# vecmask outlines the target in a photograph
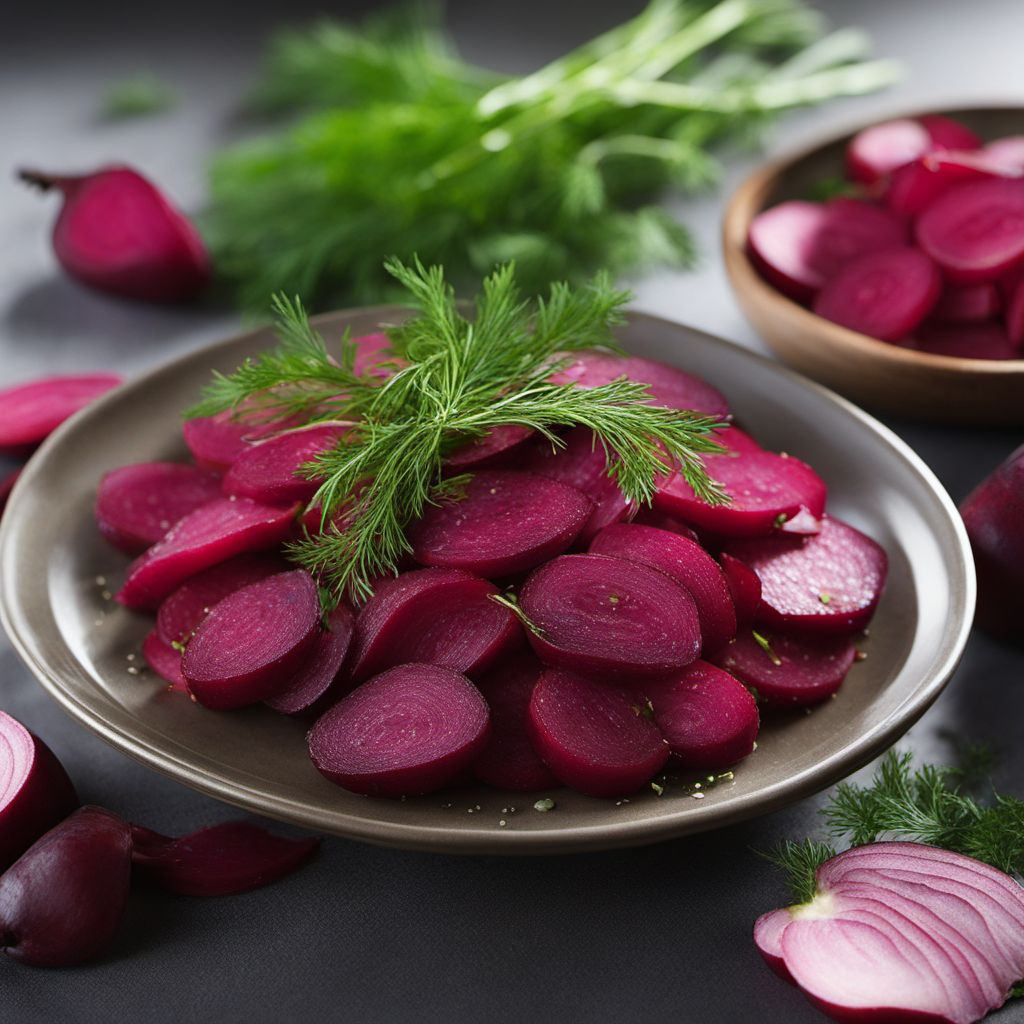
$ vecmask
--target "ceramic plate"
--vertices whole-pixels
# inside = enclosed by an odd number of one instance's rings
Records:
[[[103,542],[93,523],[92,502],[100,474],[124,463],[185,457],[179,417],[215,368],[226,372],[272,341],[266,330],[249,333],[176,360],[117,390],[65,423],[30,461],[7,507],[0,536],[3,618],[14,643],[46,689],[71,715],[129,755],[205,793],[244,808],[323,831],[381,844],[452,852],[547,853],[640,844],[721,826],[771,810],[822,789],[866,763],[902,735],[936,698],[961,656],[973,614],[974,582],[968,542],[954,506],[929,469],[890,431],[834,394],[748,350],[674,323],[634,313],[620,335],[626,349],[700,374],[728,394],[738,421],[768,446],[810,461],[830,486],[829,509],[879,540],[890,554],[890,579],[865,646],[867,659],[855,665],[837,697],[809,714],[784,715],[766,720],[754,754],[697,799],[691,777],[670,781],[662,796],[646,791],[623,803],[592,799],[562,789],[552,793],[557,807],[543,814],[532,808],[538,795],[511,795],[480,787],[397,802],[350,794],[321,778],[307,758],[303,724],[258,707],[225,714],[199,709],[137,665],[150,620],[110,601],[128,561]],[[317,323],[330,341],[348,326],[358,335],[402,316],[396,308],[379,307],[324,316]]]

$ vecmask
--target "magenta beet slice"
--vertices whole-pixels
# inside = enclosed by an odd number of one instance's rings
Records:
[[[131,830],[127,823],[109,811],[89,805],[75,811],[38,840],[0,878],[0,950],[21,963],[47,967],[62,967],[85,963],[103,954],[112,942],[123,915],[129,894],[131,867]]]
[[[333,448],[344,434],[344,429],[334,426],[316,426],[291,431],[251,445],[232,464],[223,481],[224,494],[243,497],[269,504],[287,505],[299,501],[305,502],[311,499],[319,484],[299,474],[301,468],[315,459],[320,453]]]
[[[982,153],[937,152],[928,154],[896,170],[893,174],[885,195],[885,202],[890,209],[903,217],[915,218],[952,186],[974,180],[992,179],[1007,176],[1006,169]]]
[[[995,323],[964,323],[960,324],[924,324],[917,333],[916,348],[920,351],[938,355],[969,359],[999,360],[1020,358],[1018,346],[1013,343],[1002,325]]]
[[[187,692],[187,685],[182,670],[182,652],[160,636],[158,629],[153,629],[146,636],[142,645],[142,654],[149,668],[158,676],[170,684],[170,689],[183,693]]]
[[[484,435],[453,451],[445,460],[445,467],[453,473],[507,465],[521,450],[524,444],[534,433],[530,428],[513,424],[495,427]]]
[[[731,425],[715,431],[714,437],[716,441],[730,451],[741,454],[762,451],[762,446],[752,437],[739,427]]]
[[[0,453],[19,455],[29,451],[41,442],[64,421],[92,401],[120,384],[123,378],[113,373],[75,376],[54,376],[0,390]]]
[[[351,344],[355,347],[356,352],[353,364],[353,371],[360,376],[375,376],[386,377],[390,375],[390,369],[380,365],[393,357],[390,344],[390,340],[385,333],[376,332],[351,339]]]
[[[95,509],[95,516],[101,533],[115,546],[130,554],[138,554],[162,538],[180,519],[220,496],[220,482],[217,477],[194,466],[167,462],[153,462],[124,466],[104,474],[99,485]]]
[[[233,709],[267,699],[282,691],[313,648],[320,625],[320,603],[316,584],[306,570],[292,570],[265,579],[238,590],[217,604],[199,626],[186,648],[182,661],[182,670],[190,692],[199,703],[218,710]]]
[[[585,794],[597,797],[623,796],[637,791],[663,768],[670,754],[669,746],[654,722],[644,715],[629,691],[614,684],[584,677],[559,669],[547,669],[540,677],[533,690],[529,705],[530,734],[538,753],[560,781]]]
[[[413,663],[389,669],[352,691],[318,720],[308,735],[310,754],[316,768],[329,779],[351,791],[376,796],[397,796],[425,794],[442,788],[471,766],[486,744],[489,731],[488,704],[466,676],[443,666]]]
[[[934,320],[950,323],[968,323],[989,320],[999,312],[1002,305],[999,289],[989,281],[972,285],[950,286],[945,288],[931,315]]]
[[[876,124],[863,130],[853,137],[846,150],[846,168],[850,179],[867,184],[873,184],[884,178],[899,167],[923,155],[934,147],[933,139],[927,128],[918,120],[900,119]]]
[[[274,548],[288,537],[294,522],[295,510],[271,507],[243,499],[220,498],[198,509],[178,522],[165,537],[131,564],[125,582],[115,599],[130,608],[152,609],[189,577],[242,553]]]
[[[999,179],[966,183],[950,188],[922,213],[916,224],[916,237],[921,249],[941,267],[949,280],[960,283],[994,280],[1024,258],[1024,180],[1003,180]]]
[[[8,499],[22,471],[22,467],[19,467],[0,478],[0,512],[1,514],[6,505]]]
[[[994,140],[982,148],[982,155],[994,164],[1009,173],[1024,173],[1024,135],[1004,137]]]
[[[266,886],[294,872],[311,858],[321,844],[318,838],[291,839],[275,835],[260,827],[245,821],[235,821],[212,826],[178,838],[172,838],[132,825],[133,846],[132,859],[134,871],[147,881],[169,892],[185,896],[214,897],[235,894]]]
[[[941,289],[941,276],[935,264],[924,254],[907,246],[866,254],[846,265],[819,293],[813,307],[815,313],[840,325],[882,340],[895,340],[912,333],[938,301]]]
[[[523,634],[512,612],[490,599],[500,591],[492,583],[458,569],[433,568],[404,573],[382,581],[357,616],[348,673],[355,682],[407,661],[441,665],[459,672],[473,673],[486,670],[500,657],[521,644]]]
[[[762,596],[759,612],[761,619],[781,627],[827,632],[853,633],[865,627],[874,611],[883,589],[887,572],[887,558],[884,550],[874,541],[853,527],[834,517],[824,517],[820,534],[801,538],[778,537],[770,539],[731,541],[725,550],[754,571],[761,582]]]
[[[818,636],[789,634],[764,627],[758,630],[742,629],[735,640],[714,657],[714,662],[755,690],[759,698],[768,706],[784,707],[816,704],[836,693],[854,661],[856,652],[853,642],[847,636]]]
[[[652,707],[654,721],[669,744],[674,760],[684,768],[716,770],[734,765],[753,751],[759,727],[759,717],[756,702],[748,689],[733,676],[714,665],[699,660],[670,677],[648,681],[640,685],[637,692]]]
[[[712,478],[722,485],[731,502],[725,505],[711,505],[698,498],[682,476],[676,473],[659,482],[653,505],[658,511],[681,518],[699,528],[726,536],[754,536],[771,534],[805,508],[816,519],[824,513],[827,491],[824,482],[809,466],[798,459],[765,451],[704,456],[705,467]]]
[[[212,472],[224,473],[257,439],[286,428],[287,424],[279,422],[264,422],[253,417],[245,418],[243,409],[233,413],[229,410],[210,417],[204,417],[187,420],[183,426],[183,437],[197,465]]]
[[[977,134],[961,122],[944,115],[931,114],[921,116],[917,120],[927,132],[933,146],[941,149],[952,150],[974,150],[981,146],[981,140]]]
[[[406,531],[416,560],[423,565],[457,568],[488,577],[502,577],[526,570],[568,549],[591,515],[592,503],[576,488],[537,474],[497,470],[474,473],[463,496],[428,507],[418,522]]]
[[[63,766],[47,746],[10,715],[0,711],[0,874],[16,860],[42,835],[72,812],[79,804],[74,788]]]
[[[761,604],[761,583],[756,573],[742,562],[724,552],[720,556],[720,564],[727,580],[733,602],[738,623],[745,623],[756,619]]]
[[[270,708],[280,713],[292,715],[323,709],[331,700],[338,688],[342,666],[351,643],[354,627],[354,618],[350,609],[340,604],[328,617],[327,628],[319,631],[312,653],[283,690],[266,702]]]
[[[592,553],[621,558],[658,569],[674,579],[690,593],[696,607],[704,651],[713,651],[730,640],[736,634],[736,615],[726,578],[718,563],[697,543],[677,534],[642,525],[618,524],[606,528],[594,539],[588,550]]]
[[[651,506],[642,506],[632,522],[638,525],[647,526],[677,534],[695,542],[700,542],[697,533],[690,527],[678,519],[661,512]]]
[[[1024,343],[1024,274],[1018,274],[1015,280],[1009,287],[1004,320],[1007,336],[1012,344],[1019,347]]]
[[[695,660],[700,650],[700,627],[696,608],[689,592],[668,575],[646,565],[598,554],[562,555],[535,570],[525,582],[519,597],[520,608],[534,628],[527,631],[531,645],[544,663],[579,672],[606,675],[649,675],[673,671]]]

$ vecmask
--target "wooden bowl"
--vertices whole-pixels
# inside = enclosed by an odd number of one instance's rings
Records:
[[[724,263],[733,289],[746,318],[784,362],[863,405],[901,416],[940,422],[986,425],[1024,425],[1024,359],[986,360],[942,356],[898,347],[823,319],[778,291],[759,274],[745,252],[750,221],[762,210],[784,200],[807,197],[814,182],[841,175],[845,146],[854,133],[881,119],[875,118],[784,156],[756,170],[738,187],[727,204],[723,224]],[[945,113],[967,124],[985,140],[1024,132],[1024,107],[998,106],[896,112],[890,117],[913,117],[928,113]]]

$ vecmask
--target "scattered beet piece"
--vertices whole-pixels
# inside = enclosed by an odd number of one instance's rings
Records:
[[[465,471],[507,466],[521,450],[525,442],[535,433],[528,427],[511,424],[494,428],[481,437],[475,439],[451,453],[445,461],[446,468],[453,473],[460,473]]]
[[[1000,310],[1002,303],[999,289],[991,282],[984,282],[979,284],[945,288],[931,315],[936,320],[948,323],[969,323],[988,320],[994,317]]]
[[[922,352],[959,358],[993,360],[1018,358],[1018,349],[1001,325],[994,323],[964,323],[960,324],[926,324],[919,329],[916,339],[916,348]]]
[[[182,670],[182,652],[164,639],[156,628],[148,633],[143,642],[142,653],[149,668],[158,676],[170,684],[170,689],[183,693],[187,692],[187,685]]]
[[[868,127],[857,134],[848,145],[846,155],[847,173],[852,180],[871,185],[883,179],[896,169],[922,156],[934,147],[933,139],[929,132],[919,120],[900,119],[885,122]]]
[[[742,624],[756,619],[761,604],[761,583],[756,573],[746,565],[724,551],[720,556],[719,560],[729,586],[738,622]]]

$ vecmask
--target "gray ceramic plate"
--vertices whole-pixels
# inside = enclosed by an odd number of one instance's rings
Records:
[[[775,808],[820,790],[866,763],[904,733],[938,695],[962,653],[973,614],[974,582],[968,543],[954,506],[933,475],[906,445],[871,418],[817,385],[735,345],[667,321],[634,314],[620,335],[628,350],[694,371],[728,392],[737,418],[766,444],[812,462],[830,486],[830,510],[874,536],[891,555],[890,580],[866,645],[868,658],[855,666],[838,696],[815,711],[766,721],[755,754],[698,800],[684,780],[670,782],[661,798],[649,791],[619,805],[559,790],[554,811],[536,812],[530,797],[477,788],[399,802],[360,797],[337,788],[315,772],[306,755],[303,725],[260,708],[215,714],[167,692],[157,678],[129,671],[140,664],[139,646],[151,622],[104,597],[119,584],[127,561],[104,544],[92,522],[95,483],[104,471],[128,462],[183,458],[179,412],[192,401],[214,367],[226,371],[271,341],[266,331],[253,332],[179,359],[115,391],[62,426],[31,460],[8,505],[0,535],[3,616],[14,643],[47,690],[67,711],[124,752],[214,797],[270,816],[369,842],[452,852],[547,853],[638,844],[722,826]],[[402,315],[395,309],[379,308],[325,316],[318,324],[329,338],[349,326],[358,334]]]

